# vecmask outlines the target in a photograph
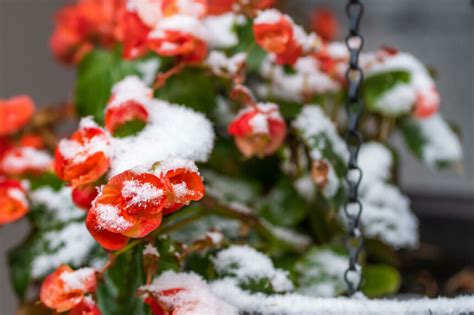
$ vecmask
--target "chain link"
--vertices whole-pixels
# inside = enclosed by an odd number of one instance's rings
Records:
[[[364,110],[364,106],[360,97],[360,88],[364,78],[363,72],[359,64],[359,60],[360,54],[364,45],[364,40],[359,32],[359,28],[364,9],[363,4],[358,0],[349,0],[346,6],[346,13],[349,19],[350,30],[345,40],[346,45],[350,53],[349,64],[345,77],[348,85],[347,92],[346,110],[348,119],[348,128],[346,139],[349,152],[348,169],[345,181],[347,185],[347,199],[343,208],[348,224],[348,233],[345,239],[345,246],[349,255],[349,265],[344,274],[344,279],[346,283],[348,293],[350,296],[359,290],[362,282],[362,274],[358,259],[363,246],[363,239],[358,227],[363,208],[360,200],[358,194],[359,185],[362,179],[363,174],[357,162],[358,153],[362,144],[363,140],[361,133],[357,130],[360,118]]]

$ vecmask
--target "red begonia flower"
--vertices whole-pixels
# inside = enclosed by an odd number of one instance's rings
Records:
[[[182,159],[170,159],[170,160],[156,164],[153,172],[162,180],[166,194],[166,203],[163,210],[163,214],[169,214],[178,210],[192,201],[198,201],[204,196],[205,191],[202,179],[194,162]]]
[[[110,164],[110,146],[109,139],[106,132],[102,129],[93,124],[89,124],[87,120],[82,120],[85,122],[76,133],[75,132],[69,140],[64,139],[60,141],[55,153],[55,170],[58,177],[65,181],[71,182],[72,186],[76,187],[94,182],[108,171]]]
[[[162,6],[161,4],[162,12],[164,17],[168,17],[173,15],[182,14],[192,16],[198,18],[204,17],[207,13],[207,0],[162,0]]]
[[[95,291],[97,286],[95,271],[90,268],[83,268],[75,271],[66,265],[61,265],[51,274],[46,277],[42,284],[40,291],[40,301],[46,306],[58,312],[64,312],[72,309],[84,300],[84,294]]]
[[[35,106],[31,98],[23,95],[4,100],[0,100],[0,137],[3,136],[9,135],[16,132],[22,128],[30,119],[35,109]]]
[[[421,119],[430,117],[436,113],[437,113],[440,103],[440,96],[435,86],[429,88],[422,91],[418,93],[416,101],[415,108],[413,115],[418,118]]]
[[[161,31],[152,34],[148,41],[148,47],[157,54],[163,56],[170,56],[181,57],[184,61],[191,62],[200,62],[207,56],[207,44],[201,39],[189,33],[176,30],[160,30]]]
[[[294,39],[294,35],[293,22],[289,17],[274,9],[269,9],[260,13],[254,21],[253,28],[256,43],[269,53],[281,54],[285,52],[288,46]]]
[[[13,222],[18,220],[24,216],[28,210],[28,204],[25,192],[25,190],[19,181],[11,179],[7,179],[3,177],[0,177],[0,224],[4,224]]]
[[[68,315],[100,315],[102,314],[100,310],[93,300],[89,297],[85,297],[82,302],[77,305],[73,308],[71,310]]]
[[[148,119],[148,112],[144,105],[140,103],[133,100],[128,100],[121,104],[107,107],[105,113],[105,125],[108,131],[114,134],[117,129],[123,126],[127,123],[135,121],[140,121],[146,123]]]
[[[119,29],[118,33],[120,33],[119,37],[120,37],[123,43],[123,54],[124,58],[129,59],[134,59],[142,56],[148,52],[147,44],[147,40],[148,36],[152,29],[152,27],[145,24],[139,16],[134,12],[125,12],[120,19],[119,25]]]
[[[328,9],[318,9],[313,12],[311,19],[312,30],[318,34],[323,40],[327,41],[331,41],[335,39],[339,32],[340,27],[337,19],[332,11]]]
[[[4,153],[0,163],[0,169],[2,169],[4,174],[12,176],[18,176],[26,174],[40,174],[50,169],[52,165],[53,160],[49,153],[45,151],[37,149],[33,147],[24,146],[12,147]]]
[[[72,190],[72,199],[75,205],[79,207],[80,208],[87,210],[91,208],[92,204],[92,203],[95,199],[97,197],[98,193],[97,187],[93,184],[90,184],[78,187],[77,187]]]
[[[279,113],[278,106],[274,104],[268,103],[244,109],[238,115],[230,124],[228,128],[228,133],[235,137],[236,145],[244,156],[249,157],[256,156],[261,157],[270,155],[277,151],[284,141],[286,133],[286,123]]]
[[[109,250],[118,250],[127,244],[129,238],[140,238],[144,237],[154,230],[161,224],[162,214],[162,210],[166,201],[166,197],[163,184],[157,176],[147,173],[140,173],[130,170],[119,174],[111,178],[107,184],[103,187],[92,207],[89,211],[86,220],[86,225],[91,234],[99,243],[103,247]]]

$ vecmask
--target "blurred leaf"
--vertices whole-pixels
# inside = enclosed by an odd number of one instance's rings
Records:
[[[114,51],[94,50],[85,57],[78,66],[78,73],[75,90],[75,104],[77,111],[80,116],[87,116],[92,115],[97,121],[102,121],[106,104],[111,94],[111,90],[114,84],[121,80],[128,75],[137,74],[136,63],[128,61],[122,59],[120,51]]]
[[[205,72],[204,70],[195,68],[188,68],[179,73],[169,78],[164,86],[158,89],[155,93],[155,97],[174,103],[186,106],[204,113],[209,114],[213,111],[216,105],[216,94],[212,77]]]
[[[401,278],[399,272],[394,268],[390,266],[381,264],[379,265],[368,265],[363,268],[363,277],[364,279],[362,287],[362,292],[370,298],[373,298],[393,294],[397,292],[400,286],[401,282]]]
[[[292,184],[287,177],[282,177],[276,186],[259,202],[257,207],[259,215],[265,218],[270,222],[277,225],[288,227],[294,227],[304,219],[309,209],[308,208],[306,203],[295,190]]]
[[[420,128],[416,122],[412,117],[408,116],[404,116],[404,117],[400,119],[399,124],[401,130],[406,144],[409,150],[418,158],[422,158],[423,147],[426,143],[426,140]]]
[[[135,135],[145,128],[147,124],[143,121],[139,120],[132,120],[115,129],[114,133],[114,137],[120,138],[124,138],[126,137]]]
[[[49,171],[41,174],[37,176],[30,176],[28,179],[31,191],[32,190],[36,190],[42,187],[49,187],[57,191],[64,186],[64,182],[59,179],[56,175],[55,173]]]
[[[256,74],[259,72],[260,66],[267,53],[255,43],[255,41],[252,26],[252,20],[248,19],[245,24],[236,26],[236,30],[239,40],[237,46],[230,49],[228,54],[235,54],[241,52],[247,52],[247,57],[246,61],[247,63],[247,69],[250,74]]]
[[[378,111],[376,104],[377,100],[385,93],[394,88],[396,85],[409,83],[411,80],[411,74],[407,71],[389,71],[387,72],[383,72],[371,75],[364,79],[363,83],[362,90],[364,101],[368,109],[374,111]]]

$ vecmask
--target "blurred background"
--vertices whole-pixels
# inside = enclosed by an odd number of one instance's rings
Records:
[[[438,75],[437,83],[442,97],[441,110],[447,119],[459,127],[462,133],[465,156],[463,167],[458,170],[436,172],[423,166],[402,149],[400,176],[402,190],[412,197],[412,208],[420,219],[421,241],[427,245],[420,250],[429,257],[435,254],[442,257],[443,265],[455,269],[474,265],[474,152],[472,136],[474,129],[474,0],[397,0],[362,0],[366,8],[362,26],[362,32],[366,40],[365,50],[373,50],[382,45],[390,45],[415,55],[429,66],[436,68]],[[52,31],[54,12],[70,0],[0,0],[0,99],[19,94],[29,94],[39,106],[59,103],[72,97],[75,74],[73,70],[57,64],[50,53],[48,43]],[[0,315],[14,314],[16,304],[9,282],[4,252],[26,235],[27,227],[25,222],[0,227]],[[341,39],[346,30],[345,1],[315,0],[280,0],[280,4],[299,24],[308,25],[312,8],[321,7],[332,9],[341,22]],[[403,149],[400,139],[396,136],[391,140],[397,148]]]

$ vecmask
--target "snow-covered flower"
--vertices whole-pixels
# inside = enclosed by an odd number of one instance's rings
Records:
[[[260,103],[255,106],[248,107],[240,111],[234,120],[228,125],[228,133],[235,137],[235,142],[240,151],[247,157],[257,156],[260,157],[270,155],[280,148],[286,136],[286,124],[280,113],[277,105],[272,103]]]
[[[35,105],[29,96],[22,95],[20,96],[16,96],[9,99],[0,99],[0,137],[3,136],[9,135],[16,132],[24,126],[30,119],[35,109]]]
[[[95,291],[97,286],[95,271],[91,268],[82,268],[74,271],[73,269],[66,265],[61,265],[52,273],[46,277],[42,284],[40,291],[40,299],[43,304],[49,308],[53,309],[58,312],[63,312],[68,311],[79,305],[84,301],[86,293],[90,293]]]
[[[106,131],[99,127],[89,118],[83,118],[79,130],[74,133],[70,139],[65,139],[61,140],[56,150],[54,165],[57,176],[65,181],[71,182],[73,187],[88,184],[94,182],[107,172],[110,166],[111,150],[109,137]]]

